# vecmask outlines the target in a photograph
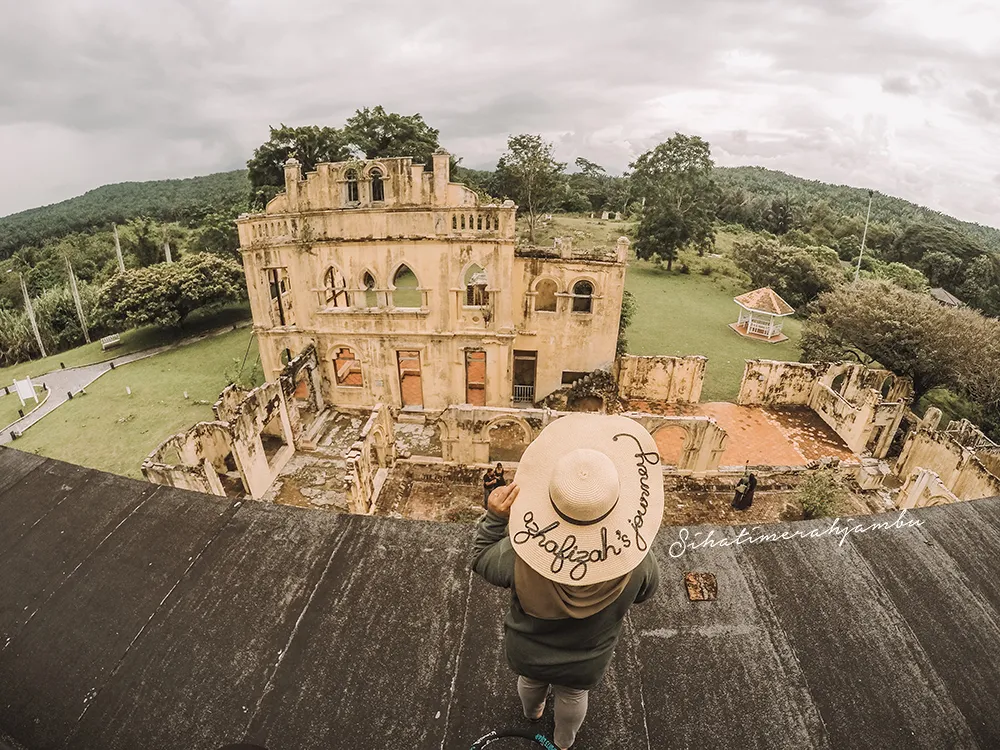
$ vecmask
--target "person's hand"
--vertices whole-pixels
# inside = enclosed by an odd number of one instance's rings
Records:
[[[510,508],[518,493],[519,489],[515,482],[511,484],[494,489],[490,494],[488,498],[488,509],[498,516],[505,518],[509,517]]]

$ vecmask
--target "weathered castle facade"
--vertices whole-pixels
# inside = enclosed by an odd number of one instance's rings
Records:
[[[263,214],[241,216],[238,225],[252,310],[265,376],[273,381],[285,363],[312,343],[320,363],[323,400],[329,405],[371,407],[381,402],[406,411],[439,410],[454,404],[500,407],[533,403],[593,370],[613,366],[628,244],[625,238],[605,253],[579,253],[564,241],[547,250],[516,248],[514,203],[484,204],[473,190],[449,180],[449,154],[442,149],[433,155],[433,172],[405,157],[322,164],[304,176],[296,159],[285,165],[286,191],[269,202]]]

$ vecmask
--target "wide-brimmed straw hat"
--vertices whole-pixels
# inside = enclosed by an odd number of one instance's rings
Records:
[[[648,431],[640,424],[621,415],[569,414],[547,425],[525,450],[513,478],[520,490],[510,510],[509,532],[515,553],[540,575],[555,582],[572,585],[586,585],[610,580],[630,572],[642,562],[661,524],[664,504],[662,473],[657,446]]]

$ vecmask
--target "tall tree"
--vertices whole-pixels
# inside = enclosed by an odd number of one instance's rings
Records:
[[[561,196],[562,173],[566,165],[555,160],[552,154],[552,144],[543,141],[540,135],[523,134],[509,137],[506,151],[499,159],[496,171],[496,184],[502,194],[514,200],[527,217],[529,241],[535,242],[535,228],[538,215],[553,207]]]
[[[943,307],[928,295],[908,291],[888,282],[861,280],[855,283],[841,286],[822,295],[807,323],[802,342],[804,361],[850,358],[868,362],[875,360],[895,372],[913,379],[916,400],[935,387],[956,385],[959,373],[957,353],[966,351],[975,344],[956,311]]]
[[[420,114],[404,115],[388,112],[381,105],[373,108],[358,109],[355,114],[347,120],[343,133],[349,143],[363,153],[367,158],[412,156],[416,163],[430,163],[433,152],[439,147],[439,130],[429,126]]]
[[[316,163],[343,161],[351,157],[348,139],[343,131],[337,128],[313,126],[292,127],[282,124],[277,128],[271,127],[269,140],[257,148],[247,164],[252,204],[259,208],[284,189],[284,164],[292,154],[302,165],[303,172],[314,170]]]
[[[712,177],[713,164],[708,143],[699,137],[676,133],[673,137],[642,155],[632,164],[631,182],[637,194],[647,200],[642,221],[647,224],[646,230],[639,230],[644,258],[656,253],[668,260],[668,269],[681,246],[692,245],[702,256],[714,241],[714,224],[718,200],[718,190]],[[665,242],[658,250],[650,243]]]
[[[101,323],[110,328],[132,327],[149,324],[170,327],[181,327],[189,314],[197,309],[214,307],[245,299],[246,285],[244,272],[240,264],[231,259],[209,253],[197,253],[184,256],[178,263],[154,265],[146,268],[132,269],[116,275],[101,288],[97,305],[103,317]]]

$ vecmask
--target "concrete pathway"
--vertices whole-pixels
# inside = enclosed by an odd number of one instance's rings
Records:
[[[235,329],[231,326],[227,326],[167,345],[135,352],[98,363],[71,368],[55,370],[39,377],[32,378],[32,382],[37,385],[44,383],[50,391],[47,399],[43,404],[23,418],[3,428],[0,434],[0,445],[11,443],[13,439],[11,432],[22,433],[45,416],[69,400],[69,393],[77,394],[87,386],[112,369],[112,364],[117,367],[160,354],[167,351],[230,332]],[[237,324],[237,328],[245,328],[251,326],[250,321]]]

